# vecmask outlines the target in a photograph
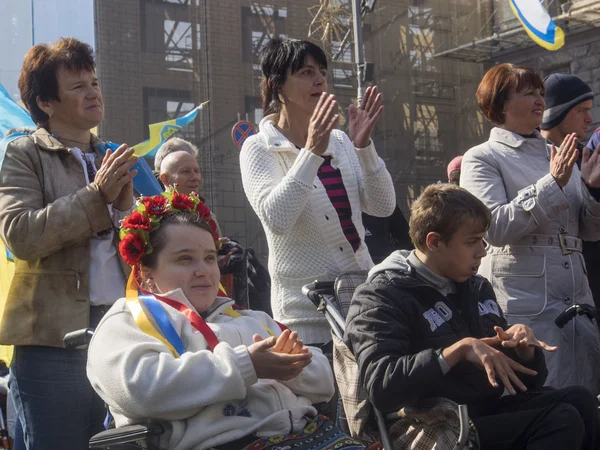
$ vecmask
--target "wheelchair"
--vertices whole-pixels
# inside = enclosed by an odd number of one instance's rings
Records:
[[[165,433],[165,428],[160,422],[150,421],[145,424],[130,425],[116,428],[110,428],[95,435],[89,440],[89,449],[118,450],[159,450],[159,440],[161,435]],[[87,329],[79,330],[66,334],[63,340],[63,346],[68,349],[78,349],[83,350],[87,348],[94,333],[94,329],[88,328]],[[314,404],[319,413],[327,415],[330,406],[327,403]],[[110,414],[107,407],[107,414]]]
[[[165,428],[159,422],[149,422],[146,424],[132,425],[116,428],[110,428],[93,436],[89,442],[89,449],[118,450],[158,450],[158,441],[161,435],[165,432]],[[66,334],[63,340],[63,346],[68,349],[87,349],[94,332],[90,327],[86,329],[79,330]]]
[[[343,353],[350,354],[348,349],[343,342],[343,338],[345,330],[345,319],[355,290],[367,280],[368,271],[355,271],[342,274],[334,281],[316,281],[302,287],[303,294],[307,296],[316,307],[319,312],[323,313],[331,329],[334,346],[334,354],[336,349]],[[346,399],[353,402],[357,400],[368,408],[363,408],[363,416],[370,412],[374,414],[376,420],[378,436],[368,436],[372,439],[380,441],[384,450],[392,450],[392,446],[388,431],[388,425],[399,419],[399,413],[393,413],[386,415],[368,403],[364,389],[359,386],[355,386],[354,395],[357,399]],[[469,419],[467,405],[457,405],[456,413],[458,419],[459,436],[453,450],[460,450],[470,448],[471,423]],[[357,384],[340,375],[336,369],[336,378],[339,385]],[[345,418],[342,407],[342,420],[353,420],[349,416]],[[349,362],[347,357],[344,362],[347,367]],[[354,427],[351,434],[356,434],[356,427]],[[357,366],[351,354],[353,365]],[[366,421],[367,417],[360,417]],[[343,371],[348,370],[345,366]],[[343,400],[344,395],[340,393]]]

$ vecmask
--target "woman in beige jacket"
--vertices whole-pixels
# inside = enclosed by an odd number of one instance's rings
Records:
[[[114,228],[132,205],[133,193],[132,150],[124,146],[101,157],[102,142],[89,131],[103,120],[104,109],[91,46],[68,37],[50,45],[36,45],[26,54],[19,84],[22,99],[38,127],[34,132],[10,135],[3,141],[0,163],[0,234],[15,259],[15,272],[0,325],[0,344],[16,346],[11,366],[10,388],[27,449],[87,449],[89,437],[102,429],[104,407],[87,381],[85,371],[86,351],[62,349],[62,338],[67,332],[96,325],[110,304],[123,295],[125,284],[124,270],[114,244]]]
[[[486,74],[477,91],[478,102],[486,117],[498,126],[492,130],[488,141],[469,150],[463,157],[460,184],[479,198],[492,210],[492,224],[486,235],[487,253],[478,272],[489,279],[509,323],[522,323],[531,327],[542,341],[559,347],[557,352],[546,355],[548,370],[547,384],[559,388],[571,385],[584,385],[596,394],[600,392],[600,344],[596,325],[585,316],[576,317],[561,330],[554,324],[556,317],[569,306],[576,303],[593,304],[581,250],[581,239],[600,240],[600,155],[584,154],[581,173],[575,163],[578,155],[575,136],[569,136],[559,150],[548,146],[538,131],[545,108],[543,80],[533,70],[504,64],[495,67]]]

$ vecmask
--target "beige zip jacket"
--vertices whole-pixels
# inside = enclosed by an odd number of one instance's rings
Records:
[[[60,347],[65,333],[88,327],[90,308],[89,297],[90,239],[93,234],[113,227],[110,215],[97,186],[93,183],[86,185],[84,173],[79,161],[58,141],[41,127],[30,135],[17,138],[7,145],[5,154],[0,156],[0,235],[15,259],[15,272],[0,322],[0,345],[40,345]],[[93,135],[94,150],[100,155],[99,147],[103,143]],[[128,268],[123,262],[122,267],[126,276]],[[98,157],[97,166],[102,161]]]

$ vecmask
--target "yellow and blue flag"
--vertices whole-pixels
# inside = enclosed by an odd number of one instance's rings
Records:
[[[153,157],[164,142],[176,132],[193,121],[197,116],[199,111],[203,109],[210,101],[206,101],[183,116],[178,118],[158,123],[149,124],[150,138],[134,146],[134,154],[139,157]]]
[[[547,50],[554,51],[558,50],[564,45],[565,37],[563,30],[558,27],[540,0],[509,0],[511,8],[527,33],[534,42]]]

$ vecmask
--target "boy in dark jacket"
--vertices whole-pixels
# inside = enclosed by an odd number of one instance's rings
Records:
[[[371,270],[368,280],[356,291],[347,317],[345,343],[356,357],[362,382],[374,406],[384,412],[391,412],[431,397],[444,397],[468,406],[484,449],[599,449],[597,402],[593,394],[582,387],[571,387],[559,390],[542,389],[547,374],[543,352],[557,349],[538,340],[530,328],[521,324],[508,325],[497,303],[491,283],[476,274],[481,260],[486,255],[483,238],[491,222],[490,212],[477,198],[458,186],[440,184],[429,186],[412,206],[410,221],[410,235],[416,250],[394,252],[382,263]]]

